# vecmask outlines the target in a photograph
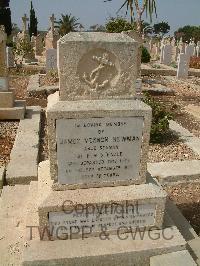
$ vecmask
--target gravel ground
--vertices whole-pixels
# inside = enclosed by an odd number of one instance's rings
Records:
[[[173,200],[190,223],[198,235],[200,236],[200,183],[190,183],[192,184],[178,185],[171,187],[165,188],[171,200]]]
[[[58,85],[59,80],[57,76],[58,75],[53,76],[49,74],[50,75],[46,74],[48,75],[44,75],[40,76],[40,86],[45,86]]]
[[[179,160],[179,161],[188,160],[199,160],[200,158],[198,155],[197,155],[189,148],[183,143],[179,142],[175,143],[169,144],[156,144],[150,145],[149,152],[149,159],[148,161],[152,163],[157,162],[163,162]]]
[[[0,165],[3,166],[7,165],[8,161],[9,163],[10,155],[11,151],[14,143],[17,132],[18,127],[19,123],[18,121],[0,121]]]
[[[13,91],[17,100],[18,99],[26,100],[26,105],[29,106],[40,106],[44,109],[47,105],[47,99],[43,97],[42,96],[37,98],[33,97],[28,97],[27,94],[27,88],[29,80],[29,77],[25,76],[21,76],[23,77],[11,77],[10,80],[10,88],[13,88]]]

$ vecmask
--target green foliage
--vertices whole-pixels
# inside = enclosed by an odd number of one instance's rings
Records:
[[[72,32],[77,31],[77,30],[80,25],[81,24],[77,21],[80,20],[74,16],[73,16],[70,14],[65,15],[61,14],[61,19],[59,19],[61,20],[54,22],[58,25],[55,27],[59,29],[59,33],[62,37],[63,36],[69,33],[70,32]]]
[[[176,38],[180,38],[181,37],[183,38],[183,42],[189,42],[191,38],[195,38],[194,39],[195,42],[200,40],[200,26],[192,26],[188,25],[178,29],[174,34]]]
[[[8,37],[11,34],[12,30],[11,14],[11,12],[10,8],[0,8],[0,25],[4,25],[5,26],[5,30],[7,34]]]
[[[121,17],[116,17],[118,18],[110,18],[110,19],[106,24],[106,31],[110,33],[121,33],[123,31],[134,30],[135,28],[134,24],[129,23],[127,20]]]
[[[22,57],[22,59],[26,56],[32,55],[33,53],[33,48],[30,42],[28,41],[30,40],[22,39],[18,42],[17,46],[16,44],[13,45],[13,49],[15,54],[15,57],[20,56]]]
[[[118,11],[118,12],[122,10],[125,6],[126,8],[126,13],[127,15],[128,11],[130,12],[131,22],[132,24],[134,21],[135,13],[137,13],[137,19],[139,14],[140,18],[142,16],[144,11],[146,11],[146,16],[148,17],[149,15],[151,23],[152,21],[152,15],[155,14],[157,15],[156,4],[156,0],[141,0],[143,1],[135,0],[122,0],[122,2],[123,2]],[[110,2],[114,0],[112,0],[104,0],[104,2]],[[139,13],[138,11],[139,8]]]
[[[35,16],[35,11],[33,7],[32,0],[31,2],[30,17],[29,33],[30,38],[32,35],[37,36],[37,29],[38,21],[36,15]]]
[[[142,53],[141,62],[144,63],[149,63],[151,58],[151,56],[146,47],[142,46]]]
[[[169,120],[172,119],[172,115],[166,111],[164,107],[159,103],[154,100],[148,93],[146,93],[144,101],[147,104],[152,108],[152,121],[151,132],[150,141],[153,143],[159,143],[163,141],[168,133],[169,133]]]
[[[162,21],[162,22],[155,24],[154,24],[153,28],[153,32],[157,35],[161,35],[162,37],[170,31],[170,27],[168,23],[169,22],[166,22]]]

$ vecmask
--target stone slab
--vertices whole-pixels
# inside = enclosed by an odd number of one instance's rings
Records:
[[[150,178],[147,184],[143,184],[139,186],[133,185],[132,186],[95,188],[60,191],[54,191],[51,189],[47,189],[49,192],[48,196],[42,201],[39,207],[39,221],[41,227],[50,226],[56,230],[56,219],[60,221],[69,220],[67,221],[77,220],[71,224],[80,226],[80,223],[85,224],[82,220],[88,219],[87,225],[89,226],[94,223],[94,231],[92,227],[91,235],[99,235],[99,230],[101,222],[107,224],[108,232],[116,233],[116,227],[120,227],[118,223],[123,223],[126,231],[130,230],[130,225],[133,230],[138,227],[147,228],[154,226],[161,227],[163,223],[164,212],[165,208],[166,194],[156,181]],[[50,179],[49,163],[41,163],[39,169],[39,173],[38,177],[39,183],[46,183],[41,180],[46,180]],[[82,205],[82,213],[79,217],[76,207]],[[134,220],[134,223],[125,223],[126,220]],[[133,211],[137,218],[131,217]],[[117,205],[119,207],[118,212],[119,215],[116,214]],[[43,186],[40,186],[41,194],[43,190]],[[75,237],[81,237],[78,232]],[[103,215],[99,212],[100,206]],[[48,186],[51,188],[51,181]],[[51,220],[54,224],[50,224]],[[52,238],[55,239],[55,234]]]
[[[28,184],[24,186],[22,185],[18,185],[14,186],[4,186],[2,192],[0,199],[0,252],[1,256],[0,263],[2,266],[11,265],[21,265],[22,255],[23,248],[25,244],[24,235],[24,229],[26,225],[26,208],[28,196],[29,188]]]
[[[12,92],[0,92],[0,108],[12,108],[14,104],[14,96]]]
[[[10,158],[10,161],[7,168],[6,180],[9,185],[22,184],[29,184],[31,180],[37,180],[38,172],[38,160],[39,142],[41,111],[41,107],[28,107],[25,119],[20,121],[20,122],[17,134]]]
[[[33,75],[30,77],[27,89],[29,96],[34,96],[32,97],[41,96],[47,96],[52,94],[59,90],[59,86],[51,85],[53,86],[40,86],[40,81],[39,83],[40,75],[36,74],[37,75]]]
[[[195,266],[197,265],[193,259],[190,254],[187,250],[181,250],[183,251],[178,251],[166,254],[154,256],[150,258],[150,266],[179,266],[184,265],[191,266]]]
[[[194,239],[193,239],[189,241],[188,240],[187,246],[188,244],[188,249],[193,257],[198,266],[200,265],[200,238],[198,237]]]
[[[176,122],[172,120],[171,120],[169,125],[171,130],[175,132],[180,138],[182,140],[183,140],[186,145],[193,150],[193,152],[197,154],[198,155],[200,155],[200,138],[196,137],[186,129],[184,128]]]
[[[146,237],[142,240],[138,239],[133,241],[130,235],[126,235],[127,239],[122,241],[115,236],[111,236],[109,240],[101,240],[98,238],[90,238],[84,241],[76,240],[67,241],[67,249],[65,241],[59,241],[59,245],[56,241],[50,241],[46,242],[42,241],[33,241],[23,254],[23,266],[41,265],[68,265],[72,266],[83,265],[91,266],[99,264],[103,266],[111,266],[122,265],[131,266],[135,265],[139,266],[148,265],[149,261],[149,257],[155,254],[160,254],[171,251],[184,249],[185,242],[178,231],[174,229],[174,240],[172,241],[166,240],[162,238],[157,241],[153,241]]]
[[[196,180],[196,181],[200,180],[200,160],[188,160],[184,161],[180,161],[166,162],[152,163],[148,163],[148,170],[149,172],[152,176],[157,178],[161,184],[184,182],[190,182]]]
[[[47,110],[49,144],[51,168],[51,176],[54,181],[55,179],[55,184],[54,188],[58,190],[92,187],[108,186],[112,186],[144,183],[146,179],[146,165],[148,153],[149,138],[151,119],[151,109],[147,105],[140,101],[120,100],[100,100],[98,101],[84,101],[58,102]],[[113,125],[113,130],[116,134],[117,140],[119,136],[119,143],[112,143],[118,145],[122,140],[122,136],[126,137],[125,125],[116,126],[120,123],[126,123],[122,120],[131,118],[135,120],[142,118],[143,120],[143,126],[142,133],[139,137],[139,140],[142,136],[141,152],[137,153],[140,158],[139,175],[134,175],[127,178],[127,177],[121,174],[120,177],[111,180],[107,179],[99,178],[98,179],[94,178],[89,183],[87,179],[78,181],[71,184],[70,183],[63,185],[58,182],[58,167],[57,160],[59,156],[57,147],[59,147],[56,135],[56,121],[61,120],[65,120],[69,121],[75,119],[79,122],[83,120],[82,124],[89,119],[93,121],[96,117],[100,119],[105,118],[104,122],[116,118],[118,123]],[[103,139],[108,136],[103,132],[107,130],[104,126],[95,128],[95,133],[88,133],[94,142],[97,135]],[[108,160],[115,160],[113,166],[119,166],[115,163],[120,160],[117,156],[119,154],[109,153],[111,156]],[[95,160],[95,153],[91,150],[89,155],[93,155],[92,160],[87,159],[88,162],[93,161],[98,163],[101,160]],[[76,133],[70,129],[68,138],[74,138],[75,134],[79,134],[76,129]],[[94,149],[95,143],[84,145],[89,149]],[[138,137],[134,129],[134,133],[132,136],[131,141],[135,142],[134,137]],[[76,147],[73,143],[66,152],[71,151]],[[78,163],[82,160],[78,158],[73,160],[74,163]],[[100,166],[107,167],[107,160]],[[102,153],[99,149],[99,143],[97,149],[98,153]],[[83,131],[84,127],[78,128]],[[128,162],[125,166],[129,167]],[[98,119],[94,120],[98,123]],[[103,156],[106,155],[104,151]],[[100,132],[97,132],[99,128]],[[87,161],[85,159],[81,161]]]
[[[58,40],[58,63],[60,83],[60,100],[63,101],[92,99],[125,98],[133,98],[135,95],[135,82],[137,77],[138,49],[139,44],[127,35],[119,33],[89,32],[71,32]]]
[[[185,111],[192,115],[193,116],[197,119],[200,120],[200,106],[196,106],[191,104],[185,107]]]
[[[60,119],[56,121],[57,156],[58,164],[58,183],[63,185],[68,184],[88,183],[92,182],[109,181],[121,181],[123,176],[123,180],[139,179],[140,163],[140,156],[142,144],[143,126],[143,117],[106,117],[104,118],[67,119]],[[95,164],[89,164],[89,162],[98,162]],[[116,138],[116,129],[119,133]]]
[[[21,100],[17,100],[13,102],[15,103],[14,104],[12,108],[0,108],[0,120],[19,120],[24,119],[26,105],[26,101]]]
[[[48,96],[47,103],[47,109],[49,109],[55,104],[59,101],[59,92],[55,92],[55,93]]]
[[[8,77],[0,77],[0,92],[4,91],[8,91],[8,90],[9,84],[8,86],[9,82]]]

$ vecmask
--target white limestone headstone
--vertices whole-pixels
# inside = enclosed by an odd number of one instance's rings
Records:
[[[178,80],[180,78],[186,78],[188,77],[189,65],[189,59],[187,55],[182,53],[179,56],[178,61],[178,65],[177,76]]]
[[[163,53],[163,61],[162,63],[166,65],[170,65],[172,61],[172,46],[170,44],[166,44],[165,46],[164,44]]]
[[[46,52],[46,70],[49,71],[53,70],[57,70],[57,50],[55,49],[48,49]]]
[[[14,67],[15,63],[14,60],[14,56],[13,51],[11,47],[7,47],[6,49],[6,53],[7,65],[8,68]]]
[[[200,46],[197,46],[196,49],[196,56],[199,57],[200,50]]]

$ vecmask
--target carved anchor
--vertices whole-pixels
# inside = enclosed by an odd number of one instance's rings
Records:
[[[104,53],[102,57],[94,56],[91,58],[95,61],[99,63],[98,67],[94,69],[88,77],[86,73],[84,73],[83,78],[86,83],[92,88],[96,90],[99,89],[104,88],[108,83],[109,85],[109,80],[106,80],[101,83],[103,84],[99,84],[98,81],[98,79],[100,76],[102,69],[103,69],[108,66],[108,67],[112,67],[116,66],[110,61],[109,62],[109,57],[107,53]]]

